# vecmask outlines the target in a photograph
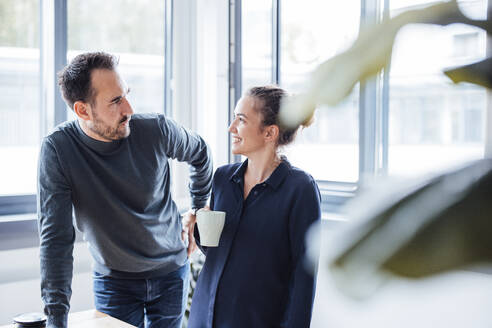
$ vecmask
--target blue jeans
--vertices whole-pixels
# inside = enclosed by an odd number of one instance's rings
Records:
[[[150,279],[123,279],[104,276],[94,271],[93,281],[95,301],[95,306],[97,310],[119,319],[140,328],[181,328],[183,316],[186,308],[189,280],[189,262],[181,268],[162,277]]]

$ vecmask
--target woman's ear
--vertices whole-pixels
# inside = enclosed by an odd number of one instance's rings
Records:
[[[267,140],[268,141],[272,141],[276,142],[277,138],[278,140],[279,132],[279,127],[276,125],[271,125],[265,128],[265,136]]]
[[[73,106],[74,113],[80,118],[85,121],[92,120],[91,109],[89,108],[90,104],[80,101],[76,101]]]

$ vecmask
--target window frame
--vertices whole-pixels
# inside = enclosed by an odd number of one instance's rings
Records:
[[[13,215],[31,213],[36,213],[36,194],[30,194],[28,195],[16,195],[0,196],[0,216],[9,215]],[[1,228],[1,222],[0,225]]]

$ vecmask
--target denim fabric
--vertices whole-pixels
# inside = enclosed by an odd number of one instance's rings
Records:
[[[187,302],[187,295],[189,283],[189,263],[187,263],[181,268],[162,277],[150,279],[125,279],[110,277],[94,272],[93,281],[94,285],[95,305],[97,310],[119,319],[140,328],[181,328],[182,321]]]

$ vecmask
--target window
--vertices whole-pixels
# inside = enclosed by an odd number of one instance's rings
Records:
[[[272,83],[272,19],[272,2],[267,2],[263,0],[250,0],[242,2],[242,30],[242,89],[246,90],[254,86],[263,85]]]
[[[360,16],[360,1],[352,0],[345,2],[345,6],[339,6],[329,2],[311,1],[305,2],[287,0],[275,2],[242,1],[242,38],[241,43],[242,63],[242,88],[243,92],[253,85],[263,85],[277,82],[290,93],[301,92],[305,86],[307,74],[323,61],[347,48],[357,36]],[[309,172],[318,180],[356,182],[358,178],[358,93],[357,88],[343,104],[335,108],[325,109],[317,111],[314,125],[306,129],[299,134],[294,144],[287,147],[285,153],[291,162]],[[280,9],[277,13],[273,4],[277,4]],[[279,68],[277,81],[275,66]]]
[[[429,25],[406,26],[398,35],[395,43],[389,81],[389,123],[388,174],[393,175],[412,175],[438,171],[475,159],[483,157],[486,99],[486,89],[467,84],[453,85],[442,73],[443,69],[483,59],[485,55],[485,45],[486,33],[479,29],[459,24],[444,27]],[[459,1],[462,10],[469,14],[486,13],[487,1],[483,0]],[[403,10],[416,7],[407,0],[390,0],[390,14],[394,15]],[[418,5],[424,4],[420,0]]]
[[[39,73],[39,0],[1,0],[0,5],[0,149],[0,196],[7,196],[31,194],[35,193],[36,187],[36,172],[39,141],[43,132],[41,111],[39,99],[40,94],[39,85],[40,78]]]
[[[119,69],[123,78],[131,89],[129,96],[135,112],[164,112],[164,63],[165,37],[164,33],[165,1],[145,0],[122,1],[116,0],[104,1],[94,0],[68,1],[68,61],[80,53],[90,51],[105,51],[116,55],[120,58]]]
[[[35,202],[37,166],[40,139],[57,124],[65,120],[67,111],[72,119],[71,112],[57,95],[54,104],[52,91],[59,89],[54,78],[56,68],[65,57],[70,61],[76,54],[87,51],[104,51],[116,54],[120,59],[120,71],[131,89],[132,104],[136,112],[164,112],[171,104],[169,80],[171,76],[169,63],[171,50],[170,25],[171,0],[131,0],[123,2],[114,0],[101,2],[93,0],[82,1],[66,0],[67,8],[63,7],[64,2],[57,2],[33,0],[1,0],[0,5],[0,199],[0,215],[28,213],[35,212]],[[68,38],[68,48],[64,38],[65,33]],[[68,26],[62,25],[66,19]]]
[[[408,25],[397,34],[390,68],[374,78],[357,85],[349,96],[335,108],[317,108],[314,126],[301,131],[293,145],[285,149],[292,163],[312,174],[319,183],[325,207],[335,211],[366,176],[370,178],[384,174],[404,176],[440,171],[484,156],[486,92],[483,88],[469,84],[454,85],[443,73],[443,69],[473,62],[484,58],[486,47],[486,32],[460,23],[443,27],[432,25]],[[414,9],[436,2],[429,0],[392,0],[386,1],[352,0],[338,3],[312,0],[302,2],[290,0],[273,0],[273,11],[269,4],[253,9],[253,3],[242,1],[242,59],[243,89],[251,83],[263,84],[268,82],[266,73],[270,67],[279,66],[278,83],[288,91],[294,93],[304,90],[309,73],[322,62],[347,49],[358,35],[360,22],[376,22],[384,15],[394,16],[408,9]],[[476,19],[486,19],[487,0],[457,0],[464,14]],[[254,80],[251,61],[247,62],[246,56],[263,59],[262,64],[256,65],[263,74],[257,72]],[[263,37],[261,44],[246,34],[253,30]],[[271,25],[264,26],[270,14]],[[249,53],[254,46],[256,55]],[[270,39],[271,51],[267,44]]]
[[[358,33],[360,16],[360,1],[356,0],[345,1],[342,6],[334,2],[321,2],[313,0],[302,2],[291,0],[281,2],[281,33],[280,40],[281,62],[280,78],[281,86],[293,93],[302,91],[306,84],[307,72],[311,72],[322,62],[348,48],[356,38]],[[286,149],[287,156],[293,164],[305,170],[318,180],[329,181],[356,182],[358,177],[358,88],[355,88],[349,97],[341,104],[334,108],[321,108],[316,111],[315,120],[313,125],[300,132],[294,144]]]

